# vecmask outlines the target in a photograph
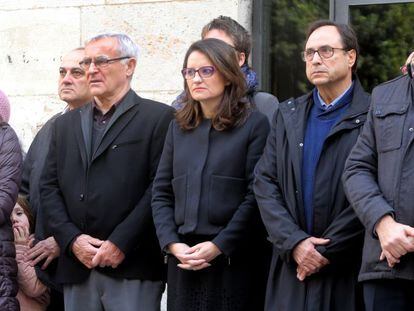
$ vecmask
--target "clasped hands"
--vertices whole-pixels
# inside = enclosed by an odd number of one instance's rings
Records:
[[[195,270],[193,271],[201,270],[210,266],[211,266],[210,262],[215,258],[222,253],[216,245],[213,242],[207,241],[195,245],[191,247],[184,243],[172,243],[168,246],[169,250],[180,262],[177,266],[180,268],[187,270]]]
[[[328,239],[318,238],[314,237],[310,237],[297,244],[293,250],[292,255],[297,264],[297,277],[300,281],[304,281],[306,277],[318,272],[321,268],[329,264],[329,260],[323,256],[316,250],[316,246],[321,245],[326,245],[331,241]]]
[[[379,238],[382,251],[380,255],[380,260],[386,259],[388,264],[391,268],[395,266],[395,264],[399,263],[402,256],[410,252],[414,252],[414,228],[397,222],[389,215],[386,215],[378,221],[375,229]]]
[[[108,240],[103,241],[92,237],[86,234],[82,234],[77,237],[72,245],[72,250],[73,254],[77,257],[80,262],[90,269],[97,267],[110,267],[115,268],[125,259],[125,255],[115,244]]]

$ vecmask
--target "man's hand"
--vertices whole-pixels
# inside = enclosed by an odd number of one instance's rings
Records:
[[[102,244],[96,253],[92,260],[92,266],[94,267],[98,266],[103,267],[109,266],[115,268],[124,260],[125,256],[124,254],[115,244],[108,240],[105,240]]]
[[[388,263],[389,267],[394,267],[395,264],[399,263],[401,257],[409,252],[414,252],[414,245],[413,241],[414,233],[414,228],[406,225],[401,224],[395,221],[390,215],[386,215],[377,223],[376,227],[376,231],[380,241],[382,252],[380,256],[380,260],[386,259]]]
[[[329,260],[320,254],[315,248],[315,246],[320,245],[326,245],[331,241],[328,239],[318,238],[314,237],[310,237],[300,242],[294,249],[292,255],[298,266],[297,269],[297,277],[301,282],[307,277],[319,271],[323,267],[328,264],[329,264]]]
[[[97,253],[100,247],[104,242],[104,241],[97,239],[85,234],[82,234],[76,238],[72,246],[72,250],[73,254],[77,257],[79,261],[83,263],[87,268],[92,269],[97,265],[93,265],[92,260]]]
[[[210,241],[206,241],[198,244],[186,250],[182,257],[184,260],[186,262],[178,265],[181,268],[191,270],[200,270],[211,266],[210,262],[215,258],[222,253],[218,247],[214,243]]]
[[[45,259],[45,261],[41,267],[42,270],[46,269],[53,260],[59,256],[60,249],[53,236],[48,238],[40,241],[28,250],[26,254],[26,257],[32,267],[36,265],[41,261]]]

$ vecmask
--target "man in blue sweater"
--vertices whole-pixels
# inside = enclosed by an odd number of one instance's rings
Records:
[[[290,99],[280,104],[273,118],[272,129],[263,155],[256,167],[254,189],[261,213],[273,246],[273,257],[269,278],[266,300],[266,310],[359,310],[363,305],[361,292],[357,282],[363,238],[363,228],[346,199],[341,181],[344,163],[360,132],[368,111],[369,95],[365,93],[355,75],[358,57],[358,45],[355,33],[349,26],[328,21],[317,21],[310,26],[302,58],[306,64],[307,78],[315,87],[310,93],[296,99]]]

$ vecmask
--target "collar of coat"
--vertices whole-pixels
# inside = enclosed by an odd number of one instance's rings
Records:
[[[348,108],[334,126],[329,135],[330,136],[344,129],[350,129],[361,126],[365,122],[370,102],[370,95],[366,92],[364,90],[358,78],[354,75],[354,90],[352,102]],[[279,110],[286,124],[290,124],[296,128],[300,138],[303,137],[308,114],[313,103],[312,92],[309,93],[298,98],[291,98],[279,104]]]
[[[372,97],[372,104],[373,114],[378,117],[384,117],[389,114],[401,114],[405,113],[410,105],[413,101],[414,93],[414,79],[410,78],[408,75],[404,75],[383,83],[378,86],[373,90]]]

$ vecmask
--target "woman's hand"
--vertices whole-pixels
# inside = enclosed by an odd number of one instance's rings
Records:
[[[168,247],[170,253],[172,253],[181,263],[182,264],[178,264],[178,267],[188,270],[195,270],[191,267],[196,266],[198,266],[206,262],[203,259],[199,260],[194,260],[190,257],[187,254],[187,252],[190,248],[187,244],[183,243],[171,243]]]
[[[178,265],[180,268],[190,270],[200,270],[211,266],[210,262],[215,258],[222,253],[216,245],[210,241],[206,241],[193,246],[193,247],[187,249],[181,257],[183,258],[184,262],[180,260],[182,263]]]
[[[25,226],[13,225],[14,240],[15,244],[23,245],[27,245],[28,247],[30,239],[29,238],[30,234],[29,233],[29,228]]]

